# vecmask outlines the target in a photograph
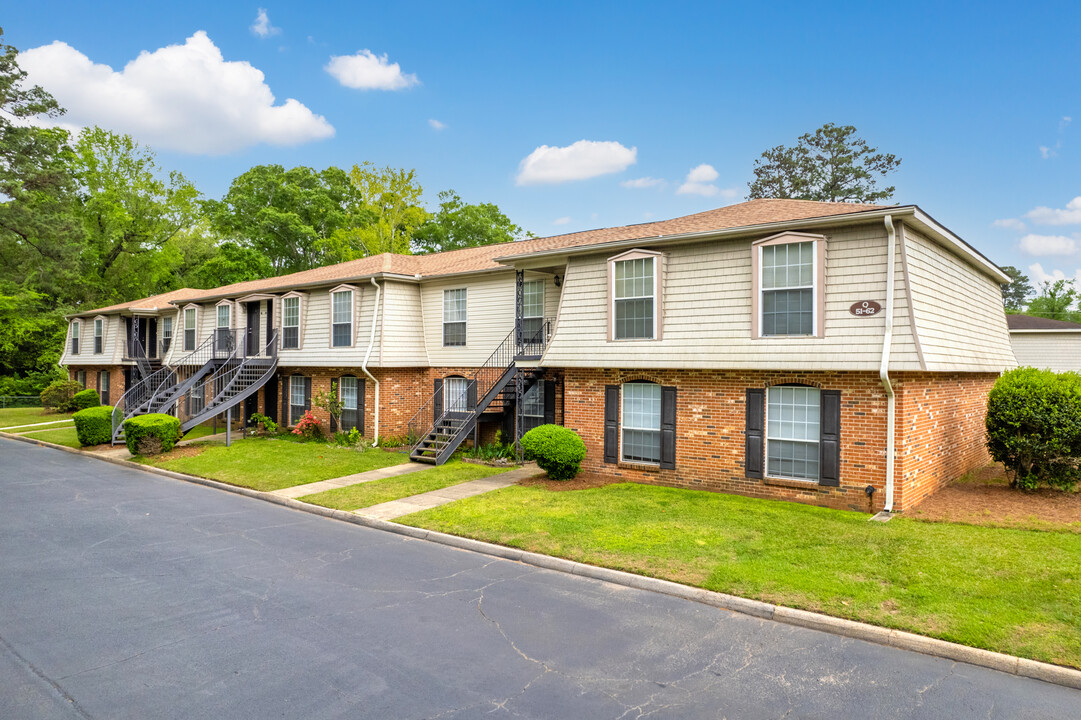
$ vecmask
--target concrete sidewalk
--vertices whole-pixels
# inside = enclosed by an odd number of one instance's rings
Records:
[[[291,498],[296,498],[329,490],[415,472],[433,466],[423,463],[409,462],[404,464],[381,468],[313,483],[283,488],[270,493],[280,497]]]
[[[368,518],[390,520],[398,517],[510,486],[519,480],[536,476],[541,472],[533,462],[521,468],[504,473],[397,500],[387,502],[354,511],[355,514]]]

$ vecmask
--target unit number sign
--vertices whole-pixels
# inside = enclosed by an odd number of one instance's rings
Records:
[[[881,306],[878,302],[869,300],[855,302],[850,308],[851,315],[860,316],[874,316],[881,312]]]

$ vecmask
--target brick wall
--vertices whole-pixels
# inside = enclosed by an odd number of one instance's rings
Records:
[[[651,372],[604,369],[565,369],[565,425],[580,433],[588,450],[583,470],[654,484],[737,493],[863,511],[878,511],[884,506],[886,415],[886,399],[875,372],[810,372],[806,373],[693,370],[670,370]],[[995,375],[936,375],[927,373],[896,377],[894,384],[898,398],[896,435],[898,452],[895,467],[895,510],[903,510],[948,481],[986,462],[986,453],[982,449],[982,408]],[[745,390],[785,383],[801,383],[841,391],[841,486],[827,487],[799,481],[746,478],[744,469]],[[646,380],[677,387],[676,469],[667,470],[630,463],[603,463],[604,386],[632,380]],[[868,484],[876,489],[870,501],[864,491]]]
[[[86,371],[86,388],[100,391],[98,373],[102,371],[108,371],[110,380],[109,404],[115,405],[126,391],[124,376],[124,366],[80,365],[67,365],[69,380],[76,380],[77,371]]]

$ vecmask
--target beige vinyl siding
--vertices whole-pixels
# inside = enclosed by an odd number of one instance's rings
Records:
[[[419,285],[392,281],[386,281],[383,286],[383,297],[380,324],[386,328],[385,332],[388,342],[378,346],[379,352],[373,356],[369,364],[385,367],[418,367],[427,366],[429,361],[425,343],[421,306],[421,289]]]
[[[467,276],[425,283],[421,286],[424,326],[424,336],[429,363],[434,367],[459,366],[478,366],[484,363],[514,327],[515,305],[515,275],[513,271]],[[466,346],[443,347],[443,290],[467,288],[466,301]]]
[[[905,234],[915,319],[927,367],[929,371],[1000,372],[1016,365],[1011,345],[998,282],[907,226]]]
[[[331,348],[331,308],[330,287],[314,290],[302,296],[300,309],[301,321],[301,345],[299,349],[279,349],[279,363],[284,366],[295,367],[316,367],[323,366],[346,367],[360,367],[367,349],[376,292],[373,286],[361,284],[353,288],[353,346]],[[275,327],[281,328],[282,303],[279,298],[275,302]],[[379,326],[377,322],[376,348],[379,342]]]
[[[644,368],[716,368],[798,370],[875,370],[880,364],[884,317],[853,317],[848,308],[859,300],[874,300],[885,305],[886,235],[884,226],[867,226],[826,233],[825,337],[819,338],[752,338],[751,277],[751,239],[715,241],[668,248],[663,280],[662,341],[607,341],[607,255],[571,259],[567,269],[561,315],[554,339],[542,363],[550,366]],[[898,248],[894,294],[896,306],[892,369],[920,369],[909,325]]]
[[[1011,332],[1010,337],[1013,351],[1018,365],[1035,367],[1060,372],[1070,371],[1081,372],[1081,332]]]
[[[169,350],[167,351],[162,359],[163,364],[171,364],[179,360],[189,353],[183,351],[183,329],[182,310],[175,310],[171,312],[164,312],[159,316],[158,327],[158,341],[160,345],[162,338],[162,331],[163,319],[166,317],[172,317],[173,326],[172,337]]]
[[[94,317],[80,318],[82,322],[80,333],[80,351],[78,355],[71,355],[71,323],[69,323],[64,349],[58,364],[65,365],[112,365],[121,364],[124,351],[124,321],[120,316],[108,315],[103,317],[103,353],[94,354]]]

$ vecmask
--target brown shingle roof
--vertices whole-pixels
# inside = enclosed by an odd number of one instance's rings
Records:
[[[207,293],[209,291],[189,288],[183,288],[177,290],[110,306],[72,313],[71,317],[82,317],[129,309],[160,309],[167,308],[172,301],[180,301]]]
[[[1012,314],[1007,315],[1008,328],[1011,330],[1068,330],[1081,331],[1081,324],[1028,315]]]
[[[379,273],[431,277],[504,268],[494,260],[501,257],[556,249],[578,247],[622,240],[632,240],[856,213],[884,208],[876,205],[773,199],[759,199],[668,220],[567,234],[417,256],[383,254],[281,276],[239,283],[208,290],[196,297],[210,298],[345,281]]]

